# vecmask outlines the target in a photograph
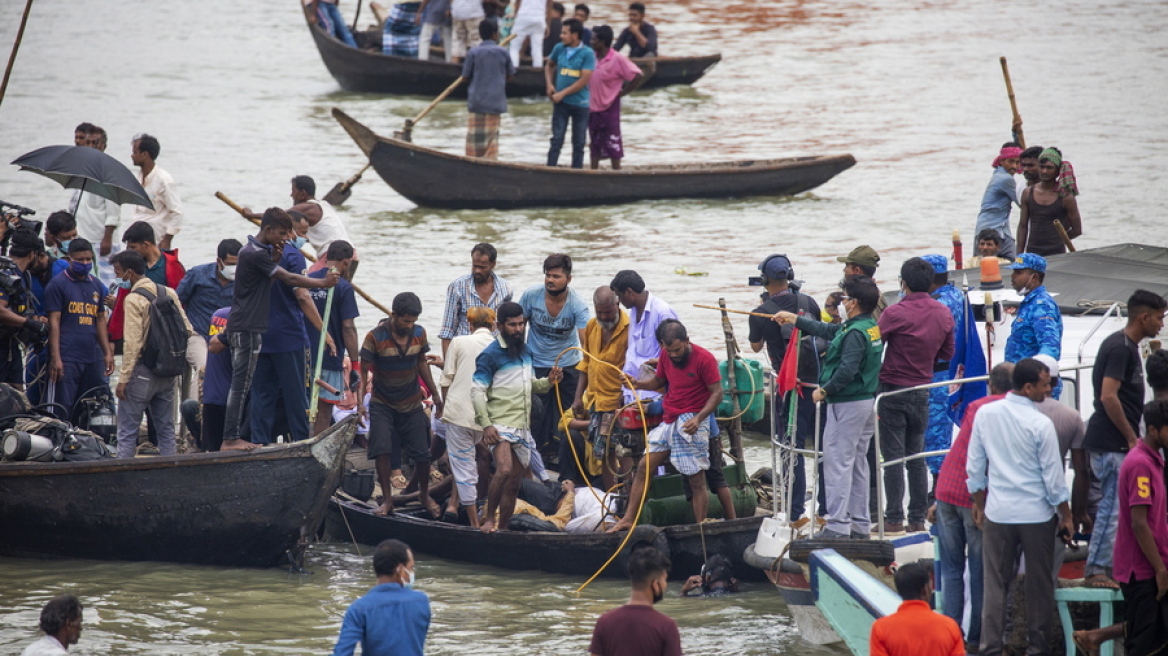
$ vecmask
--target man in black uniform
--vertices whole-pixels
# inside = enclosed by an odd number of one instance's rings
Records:
[[[43,242],[30,230],[17,230],[12,237],[8,257],[0,257],[0,381],[22,391],[24,387],[24,361],[21,344],[27,344],[29,348],[39,348],[43,346],[49,334],[47,323],[34,315],[32,295],[26,280],[26,272],[38,254],[44,250]]]
[[[771,254],[758,267],[762,275],[749,281],[752,286],[765,286],[767,298],[754,312],[771,316],[780,311],[792,312],[816,321],[821,321],[820,307],[813,298],[798,291],[798,286],[792,283],[794,272],[789,259],[783,254]],[[797,397],[795,447],[801,449],[814,444],[815,405],[811,394],[818,385],[820,369],[820,359],[826,349],[827,342],[807,335],[801,339],[797,377],[803,393]],[[760,352],[765,345],[773,371],[777,373],[781,367],[794,326],[782,326],[769,318],[750,316],[749,321],[749,341],[754,352]],[[803,515],[806,492],[806,480],[803,455],[799,455],[795,465],[795,474],[792,486],[792,502],[791,521],[797,520]],[[776,397],[773,409],[778,435],[788,442],[787,433],[789,422],[790,399]]]

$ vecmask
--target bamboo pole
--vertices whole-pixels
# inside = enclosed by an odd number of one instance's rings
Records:
[[[222,201],[238,213],[242,217],[259,227],[261,223],[259,220],[248,217],[243,213],[243,208],[229,198],[221,192],[217,191],[214,196]],[[354,283],[352,283],[354,291],[376,308],[387,315],[391,314],[391,310],[373,298]],[[316,262],[316,256],[302,251],[303,254],[309,261]]]
[[[719,307],[722,311],[721,318],[727,352],[727,383],[731,394],[733,419],[728,428],[731,455],[739,462],[743,462],[744,455],[741,434],[741,418],[740,405],[736,377],[737,353],[738,349],[725,304],[724,298],[719,298]],[[748,376],[750,371],[746,369]]]
[[[740,310],[730,309],[723,307],[698,304],[693,304],[693,307],[703,309],[717,310],[725,312],[760,317],[770,319],[774,317],[772,315],[761,313]],[[723,302],[721,298],[719,302]]]
[[[29,17],[33,0],[27,0],[25,6],[14,44],[0,87],[0,103],[2,103],[14,65],[16,57],[18,53]]]
[[[1016,140],[1020,147],[1024,149],[1026,148],[1025,140],[1022,127],[1022,120],[1018,110],[1014,91],[1006,57],[1002,56],[1000,62],[1004,77],[1013,116],[1014,134]]]

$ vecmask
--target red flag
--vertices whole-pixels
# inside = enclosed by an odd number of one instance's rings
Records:
[[[780,396],[785,396],[788,391],[795,390],[802,397],[802,389],[798,384],[797,378],[799,346],[799,330],[795,328],[789,338],[785,354],[777,375],[777,391]]]

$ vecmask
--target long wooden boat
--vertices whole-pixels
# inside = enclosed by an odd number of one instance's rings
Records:
[[[375,545],[386,539],[398,539],[408,544],[416,553],[510,569],[535,570],[578,576],[590,576],[614,554],[625,534],[504,531],[487,534],[471,527],[456,525],[425,518],[422,511],[397,513],[389,516],[375,516],[373,506],[333,497],[325,522],[326,532],[333,540]],[[630,549],[638,543],[647,542],[663,550],[672,561],[671,579],[681,579],[699,573],[705,561],[703,554],[721,554],[730,560],[736,577],[745,580],[763,580],[763,573],[742,560],[744,551],[755,539],[762,517],[750,517],[732,520],[662,527],[639,525],[616,561],[606,569],[603,576],[626,577],[625,560]]]
[[[260,449],[252,453],[224,452],[69,463],[16,462],[0,464],[0,555],[26,557],[58,557],[140,561],[163,561],[230,566],[266,567],[297,561],[307,539],[315,534],[323,518],[329,497],[337,487],[355,425],[351,420],[335,425],[312,440]]]
[[[335,107],[333,115],[370,159],[375,171],[398,193],[420,206],[453,209],[507,209],[542,206],[576,206],[618,204],[650,199],[695,198],[727,198],[792,195],[816,188],[856,163],[852,155],[797,157],[793,158],[623,167],[620,171],[576,169],[494,161],[444,153],[401,140],[381,136]]]
[[[326,67],[343,89],[350,92],[437,96],[461,75],[462,65],[433,60],[420,60],[349,47],[311,22],[306,12],[306,23]],[[654,62],[657,72],[641,87],[649,89],[675,85],[692,85],[722,60],[720,54],[690,57],[665,57],[632,59],[639,64]],[[546,85],[543,69],[522,65],[507,84],[506,92],[509,97],[540,96],[545,95]],[[466,86],[462,85],[451,94],[450,98],[466,98]]]

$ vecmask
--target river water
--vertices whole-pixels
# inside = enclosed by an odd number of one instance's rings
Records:
[[[652,202],[617,207],[453,212],[416,208],[369,173],[341,213],[365,259],[357,282],[386,305],[398,291],[415,291],[425,304],[421,324],[436,332],[447,282],[468,270],[470,246],[486,239],[500,248],[499,272],[520,288],[540,282],[540,263],[547,253],[565,251],[576,259],[575,288],[585,293],[631,267],[678,310],[696,342],[719,352],[723,343],[717,314],[690,307],[725,297],[731,307],[751,309],[759,291],[744,285],[760,260],[773,251],[789,254],[807,291],[822,299],[841,275],[835,257],[868,242],[886,257],[877,279],[894,286],[899,261],[917,254],[949,251],[951,231],[960,230],[967,247],[993,156],[1008,136],[1011,118],[997,57],[1008,55],[1028,141],[1060,147],[1079,173],[1084,231],[1079,248],[1131,241],[1162,245],[1168,146],[1162,104],[1168,96],[1168,6],[1156,1],[971,2],[808,0],[740,2],[681,0],[648,8],[661,33],[662,54],[723,53],[724,61],[696,86],[633,94],[624,105],[627,164],[852,153],[860,163],[825,186],[796,198]],[[36,4],[0,115],[0,156],[7,161],[42,145],[70,142],[74,125],[88,120],[108,129],[111,153],[128,165],[131,135],[149,131],[162,141],[160,164],[174,175],[184,199],[187,227],[175,242],[188,266],[212,260],[218,239],[245,236],[249,227],[212,196],[218,190],[253,208],[286,204],[290,177],[310,173],[323,192],[364,165],[361,153],[328,114],[335,105],[386,135],[425,106],[429,98],[393,98],[343,93],[322,66],[294,0],[259,3],[66,0]],[[79,593],[90,606],[80,653],[318,653],[328,650],[345,606],[373,582],[367,562],[347,546],[314,548],[309,575],[172,566],[0,560],[0,653],[12,653],[33,635],[37,608],[61,589]],[[583,653],[593,619],[625,595],[621,582],[596,583],[578,599],[569,594],[580,581],[545,575],[482,570],[422,557],[418,576],[436,604],[431,653]],[[666,600],[662,609],[679,619],[688,653],[810,653],[797,639],[774,590],[757,584],[742,595],[722,600]],[[546,153],[550,109],[544,99],[515,100],[503,124],[501,157],[538,164]],[[38,219],[65,206],[65,195],[54,183],[8,166],[0,169],[0,198],[38,209]],[[466,108],[454,101],[441,106],[413,132],[419,144],[461,153]],[[4,0],[0,44],[13,43],[19,0]],[[593,3],[594,24],[621,22],[622,1]],[[361,331],[376,321],[372,308],[362,303]],[[755,446],[752,466],[768,458]],[[735,320],[744,347],[745,322]]]

